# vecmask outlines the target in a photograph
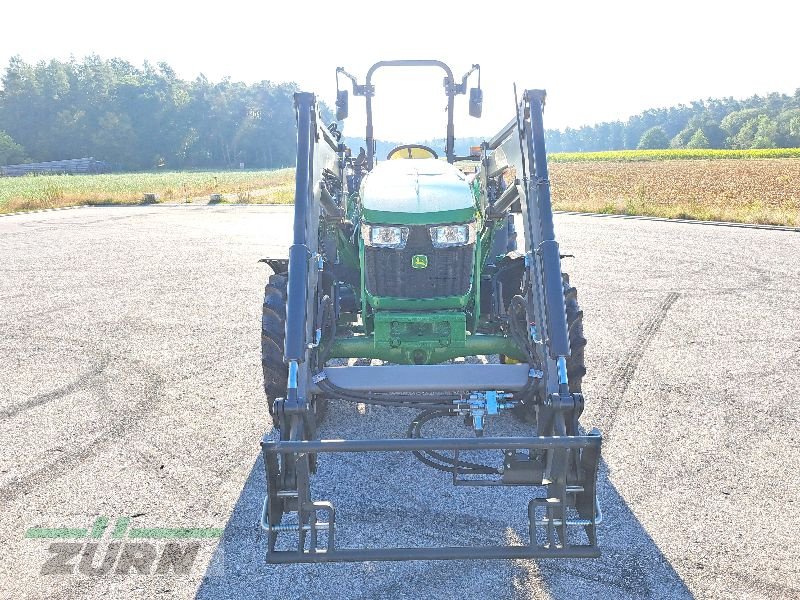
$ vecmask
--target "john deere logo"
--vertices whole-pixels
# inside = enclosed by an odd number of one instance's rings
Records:
[[[427,268],[428,264],[428,257],[425,255],[414,255],[411,262],[412,268],[416,269],[420,269]]]

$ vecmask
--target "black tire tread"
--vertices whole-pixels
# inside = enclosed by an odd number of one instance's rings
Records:
[[[278,288],[268,284],[265,288],[265,293],[263,305],[273,310],[283,319],[285,319],[286,313],[286,293]]]
[[[280,290],[285,297],[288,283],[288,277],[284,274],[274,274],[269,276],[268,281],[268,285],[276,288]]]
[[[282,347],[285,336],[285,320],[281,318],[279,314],[267,306],[265,305],[262,309],[262,334],[267,335]]]
[[[577,295],[577,289],[570,285],[568,274],[562,274],[563,284],[571,353],[567,360],[567,372],[570,392],[581,393],[582,380],[586,373],[584,352],[587,342],[583,332],[583,312],[580,308]]]
[[[284,347],[286,300],[286,290],[287,276],[283,274],[274,274],[269,277],[265,290],[262,312],[261,353],[264,387],[270,413],[272,415],[274,399],[285,396],[287,381],[288,369],[284,362]]]

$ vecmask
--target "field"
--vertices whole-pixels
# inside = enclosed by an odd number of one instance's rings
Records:
[[[130,204],[143,202],[144,193],[155,193],[162,202],[174,202],[209,201],[209,194],[222,193],[225,201],[285,203],[293,200],[294,188],[293,168],[268,171],[177,172],[92,175],[58,175],[11,177],[0,177],[0,213],[87,204]]]
[[[551,155],[551,174],[554,209],[568,211],[655,216],[659,217],[800,226],[800,149],[772,150],[675,150],[631,151]],[[293,169],[271,171],[183,172],[72,176],[33,176],[17,178],[0,178],[0,213],[84,204],[121,204],[142,203],[144,193],[156,193],[162,202],[208,202],[210,193],[222,193],[224,201],[250,203],[291,203],[294,192]]]
[[[552,195],[555,210],[652,216],[672,218],[800,226],[800,159],[695,160],[553,162],[551,166]]]
[[[554,153],[549,156],[551,162],[579,162],[596,161],[629,162],[668,160],[750,159],[787,158],[800,158],[800,148],[778,148],[774,149],[759,149],[741,150],[719,149],[686,149],[632,150],[593,152]]]

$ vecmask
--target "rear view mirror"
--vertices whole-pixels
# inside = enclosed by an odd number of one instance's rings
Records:
[[[482,114],[482,103],[483,97],[481,88],[470,88],[469,101],[469,115],[476,118],[480,118]]]
[[[348,90],[337,90],[336,107],[336,118],[338,122],[348,117]]]

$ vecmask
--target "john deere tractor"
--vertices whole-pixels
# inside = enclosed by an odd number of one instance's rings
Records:
[[[268,563],[428,559],[598,557],[596,483],[602,435],[595,429],[586,434],[577,422],[584,405],[581,387],[585,341],[576,291],[563,271],[554,232],[543,125],[544,90],[524,90],[515,101],[515,115],[500,132],[464,157],[454,154],[454,108],[456,96],[469,94],[469,115],[481,117],[480,67],[475,65],[458,81],[445,63],[433,60],[380,61],[370,68],[363,84],[342,68],[337,69],[337,85],[343,77],[355,96],[366,98],[366,151],[354,158],[335,125],[325,126],[314,94],[295,94],[298,137],[293,242],[286,256],[263,259],[273,269],[265,291],[262,326],[262,359],[268,407],[279,437],[269,432],[261,443],[268,485],[260,523],[268,537]],[[409,452],[425,466],[446,472],[456,485],[530,487],[528,544],[484,547],[339,548],[333,504],[312,498],[311,478],[324,453]],[[423,145],[402,145],[378,161],[373,129],[374,72],[395,67],[441,68],[448,109],[444,156]],[[317,426],[329,400],[412,410],[406,438],[317,440]],[[465,421],[471,434],[461,437],[422,437],[425,424],[453,416]],[[483,434],[505,413],[531,426],[528,437],[495,437]],[[338,89],[336,105],[338,122],[348,117],[349,90]],[[497,463],[478,462],[473,456],[496,452]],[[472,74],[478,75],[478,87],[466,88]]]

